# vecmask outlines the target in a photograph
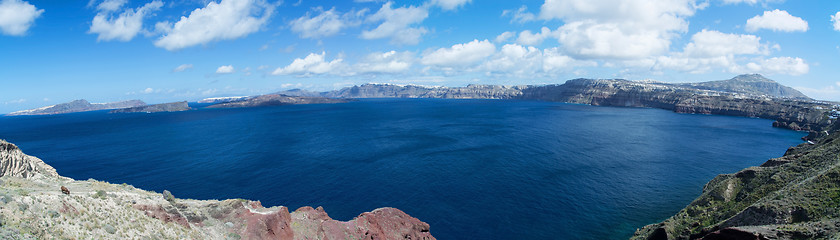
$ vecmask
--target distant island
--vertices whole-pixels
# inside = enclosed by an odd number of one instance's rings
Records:
[[[302,104],[326,104],[343,103],[362,98],[435,98],[458,99],[499,99],[532,100],[611,106],[660,108],[680,113],[713,114],[762,118],[775,120],[772,126],[804,131],[817,131],[837,119],[838,103],[814,100],[794,89],[780,84],[759,74],[745,74],[726,80],[692,83],[668,83],[652,81],[633,81],[618,79],[572,79],[563,84],[510,86],[494,85],[469,85],[465,87],[435,87],[412,85],[378,84],[366,84],[325,92],[317,92],[295,89],[257,96],[218,97],[202,99],[199,103],[213,103],[206,108],[231,108]],[[34,109],[15,112],[8,115],[39,115],[110,109],[133,108],[125,110],[115,110],[111,112],[152,112],[189,110],[185,106],[172,103],[142,107],[147,105],[139,100],[105,104],[91,104],[84,100],[77,100],[72,102]]]
[[[79,99],[70,102],[33,109],[14,112],[7,114],[8,116],[31,115],[44,115],[59,114],[80,112],[101,110],[125,108],[143,106],[147,104],[140,100],[132,100],[108,103],[89,103],[87,100]]]
[[[320,104],[345,103],[352,100],[341,98],[313,97],[297,96],[293,96],[278,94],[267,94],[254,97],[241,98],[227,102],[224,102],[208,106],[208,108],[229,108],[252,107],[286,105],[299,104]]]
[[[127,113],[140,112],[149,113],[162,112],[166,112],[187,111],[193,109],[188,106],[188,104],[186,101],[176,102],[159,104],[149,105],[134,107],[111,110],[110,113]]]
[[[411,85],[379,84],[365,84],[327,92],[313,92],[297,89],[274,93],[279,95],[338,98],[437,98],[460,99],[506,99],[547,101],[609,106],[660,108],[680,113],[713,114],[762,118],[776,120],[772,126],[804,131],[816,131],[830,124],[832,119],[832,109],[840,108],[837,103],[813,100],[798,91],[757,74],[738,75],[732,79],[697,83],[679,83],[675,84],[651,81],[633,81],[618,79],[578,79],[568,80],[564,84],[548,85],[503,86],[497,85],[469,85],[465,87],[434,87]]]

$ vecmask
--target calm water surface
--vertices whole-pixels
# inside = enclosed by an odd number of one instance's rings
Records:
[[[636,228],[665,219],[680,210],[699,194],[703,185],[717,174],[734,172],[782,155],[787,148],[798,143],[803,133],[773,128],[769,120],[719,116],[678,114],[658,109],[618,108],[526,101],[412,99],[375,99],[343,104],[286,106],[242,109],[202,109],[188,112],[145,114],[108,114],[104,111],[46,116],[0,117],[0,136],[20,146],[26,153],[41,158],[63,175],[76,179],[92,178],[162,192],[165,188],[180,198],[209,199],[242,198],[262,201],[265,206],[283,205],[293,209],[303,206],[323,206],[332,218],[347,221],[360,213],[384,206],[396,207],[430,224],[432,234],[439,239],[627,239]]]

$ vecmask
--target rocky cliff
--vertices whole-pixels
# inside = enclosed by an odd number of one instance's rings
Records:
[[[188,106],[188,104],[185,100],[180,102],[177,102],[158,104],[142,106],[126,108],[111,110],[110,113],[128,113],[141,112],[145,113],[166,112],[187,111],[193,109]]]
[[[803,100],[810,100],[810,98],[795,89],[782,85],[759,74],[746,74],[744,75],[740,75],[728,80],[714,81],[695,83],[678,84],[684,86],[688,86],[693,88],[726,92],[749,94],[759,96],[766,96],[778,98],[787,98]]]
[[[303,207],[293,211],[283,206],[266,208],[260,202],[241,199],[217,200],[178,199],[167,191],[157,193],[135,188],[126,184],[119,185],[93,180],[79,181],[59,176],[54,169],[35,157],[25,155],[13,144],[0,140],[0,166],[3,174],[0,178],[0,239],[420,239],[433,240],[429,225],[395,208],[382,208],[363,213],[348,222],[332,220],[322,208]]]
[[[143,106],[147,104],[139,100],[133,100],[108,103],[90,103],[84,99],[80,99],[65,103],[33,109],[14,112],[8,114],[9,116],[26,115],[42,115],[59,114],[79,112],[113,109],[125,108]]]
[[[747,168],[736,173],[719,175],[704,186],[702,194],[684,209],[661,223],[653,224],[637,230],[633,239],[840,239],[840,131],[840,122],[835,122],[813,140],[813,144],[805,143],[790,148],[782,157],[769,160],[760,166]],[[730,238],[739,235],[745,238]]]
[[[440,98],[463,99],[511,99],[516,98],[522,94],[522,89],[526,87],[514,86],[488,85],[469,85],[465,87],[458,87],[454,88],[444,87],[430,87],[414,85],[372,84],[363,84],[363,85],[345,88],[330,92],[322,93],[323,96],[337,98]]]
[[[15,145],[4,140],[0,139],[0,177],[7,176],[11,177],[28,178],[39,176],[58,177],[56,170],[39,159],[25,154]]]
[[[344,103],[352,100],[346,99],[342,99],[322,97],[304,97],[274,94],[267,94],[254,97],[250,97],[244,100],[215,104],[207,107],[210,108],[226,108],[251,107],[285,105],[298,104],[316,104],[339,103]]]
[[[829,124],[828,110],[832,104],[812,100],[794,89],[784,86],[757,74],[737,76],[729,80],[695,83],[675,84],[647,81],[632,81],[617,79],[574,79],[558,85],[518,86],[483,85],[469,85],[465,87],[433,87],[413,85],[367,84],[340,89],[335,91],[318,93],[299,90],[291,90],[280,93],[299,96],[318,96],[334,98],[443,98],[466,99],[511,99],[536,100],[610,106],[662,108],[680,113],[713,114],[762,118],[776,120],[773,126],[798,130],[815,131]]]
[[[762,118],[776,120],[773,126],[788,128],[796,130],[811,130],[816,131],[829,124],[828,111],[832,106],[827,103],[809,100],[802,100],[787,98],[774,98],[763,96],[699,89],[687,86],[662,83],[652,83],[610,79],[574,79],[560,85],[534,86],[524,90],[521,99],[531,99],[608,106],[643,107],[659,108],[682,113],[711,114]]]

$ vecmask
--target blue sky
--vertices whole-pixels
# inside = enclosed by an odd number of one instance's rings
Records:
[[[560,83],[573,78],[599,78],[650,79],[668,82],[689,82],[727,79],[739,74],[760,73],[818,99],[840,100],[840,21],[840,1],[728,0],[579,0],[501,1],[460,0],[396,1],[359,0],[355,1],[183,0],[104,0],[78,1],[0,0],[0,113],[55,104],[83,98],[95,103],[135,99],[153,103],[186,100],[193,101],[208,97],[254,95],[295,88],[323,91],[364,83],[384,83],[456,86],[471,84],[503,84],[507,85]]]

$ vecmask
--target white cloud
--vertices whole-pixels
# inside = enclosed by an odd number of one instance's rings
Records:
[[[758,61],[747,63],[746,68],[751,72],[755,72],[767,74],[782,74],[796,76],[806,74],[809,72],[809,66],[802,58],[782,57],[774,57],[767,59],[759,59]]]
[[[367,56],[359,63],[355,64],[353,68],[360,73],[399,73],[408,71],[411,67],[414,60],[413,54],[410,52],[404,52],[388,51],[390,52],[372,53]]]
[[[426,54],[425,53],[420,62],[425,65],[432,65],[442,67],[464,66],[471,65],[483,60],[494,53],[496,49],[494,44],[487,40],[479,41],[477,39],[470,42],[462,44],[456,44],[449,48],[441,48]]]
[[[431,3],[442,8],[444,10],[454,10],[461,6],[466,5],[466,4],[471,2],[473,0],[432,0]]]
[[[112,11],[115,11],[114,7],[120,7],[122,4],[117,3],[106,6],[95,16],[90,26],[89,33],[98,34],[97,41],[107,41],[111,40],[128,41],[134,38],[142,29],[142,20],[153,12],[159,10],[164,4],[160,1],[154,1],[136,9],[127,9],[117,17],[112,16]],[[113,1],[105,1],[99,5],[100,7],[104,4],[107,4]]]
[[[790,15],[787,11],[776,9],[772,11],[766,11],[760,16],[756,16],[747,20],[745,27],[745,31],[754,32],[763,29],[768,29],[773,31],[790,32],[804,32],[808,30],[808,23],[801,18]]]
[[[182,72],[193,68],[193,64],[182,64],[172,70],[172,72]]]
[[[770,74],[800,75],[808,72],[808,66],[801,58],[780,57],[768,58],[755,58],[753,62],[743,65],[738,62],[743,62],[744,56],[760,56],[770,54],[771,50],[778,48],[778,44],[772,47],[767,44],[762,44],[759,37],[752,35],[726,34],[716,31],[705,29],[691,36],[692,41],[685,46],[682,52],[673,53],[668,56],[657,57],[652,69],[658,71],[668,69],[691,73],[704,73],[717,70],[738,74],[756,72]]]
[[[512,19],[511,18],[511,23],[523,23],[532,21],[536,20],[537,17],[533,13],[527,12],[527,6],[522,5],[519,9],[515,10],[505,10],[502,12],[502,16],[504,16],[511,15]]]
[[[219,67],[218,67],[216,71],[217,74],[227,74],[232,73],[235,71],[233,66],[231,65],[224,65]]]
[[[539,17],[543,19],[562,19],[566,24],[557,29],[556,33],[559,42],[564,49],[566,53],[578,58],[589,59],[593,58],[608,59],[637,59],[660,55],[664,53],[669,49],[672,39],[688,30],[688,22],[686,18],[692,16],[697,10],[705,8],[709,3],[705,2],[699,4],[694,0],[665,0],[659,1],[637,0],[605,0],[601,1],[581,0],[546,0],[541,9]]]
[[[374,14],[367,17],[366,22],[383,22],[372,30],[363,30],[360,37],[364,39],[372,39],[391,38],[391,43],[396,44],[404,44],[413,45],[419,43],[420,39],[427,31],[424,27],[412,27],[424,20],[428,17],[428,10],[422,7],[417,7],[413,6],[391,9],[392,2],[387,2]]]
[[[516,42],[523,45],[538,45],[542,43],[546,39],[554,34],[550,29],[546,27],[542,27],[541,32],[537,33],[533,33],[529,30],[525,30],[519,33],[519,37],[517,38]]]
[[[209,2],[206,7],[193,10],[187,17],[182,17],[177,23],[161,22],[156,24],[157,30],[165,33],[153,44],[171,51],[215,41],[237,39],[248,35],[257,31],[267,23],[276,6],[267,3],[263,0],[221,0],[221,3]]]
[[[489,75],[516,76],[517,77],[537,77],[537,75],[544,75],[553,73],[559,70],[567,70],[581,66],[593,66],[596,64],[591,61],[578,61],[570,57],[561,54],[557,48],[553,48],[542,50],[532,46],[524,46],[516,44],[507,44],[502,46],[500,51],[495,54],[487,61],[481,65],[480,70],[485,72]]]
[[[339,58],[333,60],[329,62],[325,61],[325,52],[320,53],[322,54],[311,53],[303,59],[299,58],[295,59],[292,63],[287,66],[275,69],[272,73],[274,75],[287,75],[296,74],[305,76],[313,74],[324,74],[333,72],[342,66],[343,59]]]
[[[819,88],[813,88],[797,86],[793,87],[806,95],[812,98],[822,100],[840,101],[840,88],[836,88],[830,85],[825,87]],[[836,86],[840,86],[840,82],[838,82]]]
[[[840,31],[840,12],[835,13],[837,14],[831,16],[831,20],[833,23],[833,27],[835,31]]]
[[[33,5],[25,1],[15,0],[0,0],[0,32],[6,35],[17,36],[23,36],[33,24],[35,19],[36,19],[45,11],[42,9],[38,9]]]
[[[745,3],[750,5],[754,5],[758,3],[760,3],[765,6],[770,3],[780,3],[786,1],[784,0],[723,0],[724,5],[725,4],[736,4]]]
[[[147,88],[143,91],[142,92],[142,93],[147,94],[153,93],[156,91],[152,88]]]
[[[305,15],[290,22],[291,30],[299,34],[301,38],[318,38],[332,36],[337,34],[344,28],[352,26],[357,26],[361,23],[357,20],[366,12],[366,9],[358,12],[350,12],[343,15],[335,10],[334,8],[324,12],[322,8],[316,8],[315,10],[321,13],[313,17],[309,11]]]
[[[692,41],[685,46],[684,55],[691,57],[714,57],[731,55],[750,54],[765,54],[769,51],[767,46],[761,44],[759,37],[752,35],[727,34],[717,31],[705,29],[693,35],[691,39]]]
[[[97,5],[97,10],[111,12],[113,12],[121,9],[123,5],[127,4],[127,0],[106,0]]]
[[[23,103],[27,101],[28,100],[24,99],[20,98],[22,99],[18,99],[4,102],[5,105],[12,104],[19,104]]]
[[[507,42],[509,39],[515,36],[516,36],[516,34],[515,32],[507,31],[502,33],[495,38],[494,42],[499,43]]]

